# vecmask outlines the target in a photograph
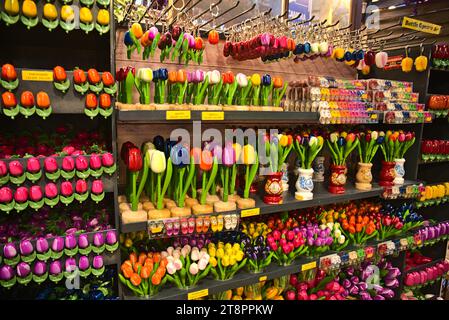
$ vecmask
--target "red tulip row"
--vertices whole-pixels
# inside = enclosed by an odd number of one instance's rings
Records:
[[[59,191],[57,185],[53,183],[47,183],[43,191],[41,186],[37,185],[32,186],[29,188],[23,186],[18,188],[14,191],[9,187],[4,187],[0,188],[0,210],[8,213],[10,211],[14,209],[19,212],[28,208],[28,206],[36,210],[42,208],[44,204],[53,207],[60,202],[67,205],[76,200],[80,202],[86,201],[89,195],[88,184],[85,180],[81,179],[76,181],[74,190],[72,182],[66,181],[62,182]],[[91,185],[90,195],[92,200],[99,202],[103,200],[104,194],[103,182],[100,180],[94,180]]]
[[[86,179],[90,176],[97,178],[101,176],[104,172],[111,175],[116,171],[116,165],[112,153],[105,153],[101,155],[92,154],[88,160],[83,154],[76,157],[66,156],[62,159],[62,165],[60,169],[55,157],[50,157],[44,158],[44,165],[42,169],[39,157],[31,157],[27,159],[26,167],[18,160],[13,160],[8,163],[4,161],[0,160],[0,186],[10,182],[17,185],[23,184],[26,179],[32,182],[40,180],[44,171],[47,179],[54,181],[58,180],[62,175],[62,178],[67,180],[72,179],[75,175],[79,178]]]

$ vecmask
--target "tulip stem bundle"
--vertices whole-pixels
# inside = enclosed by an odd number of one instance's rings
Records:
[[[237,105],[243,106],[248,104],[248,96],[251,91],[252,87],[252,82],[247,79],[246,75],[240,73],[236,75],[236,80],[238,84],[238,88],[236,96],[236,101]]]
[[[390,131],[385,134],[385,139],[380,146],[384,156],[385,161],[392,162],[396,159],[402,159],[410,147],[414,144],[415,140],[414,134],[409,132],[405,133],[401,131],[399,132],[397,131],[392,134]]]
[[[272,103],[274,107],[279,107],[280,105],[280,103],[286,92],[288,85],[287,83],[283,83],[285,84],[279,88],[277,87],[278,83],[276,82],[280,81],[282,84],[282,78],[281,80],[277,80],[279,79],[275,77],[273,81],[274,81],[273,86],[274,84],[274,87],[272,95]]]
[[[141,68],[140,70],[139,68],[137,75],[134,80],[135,84],[140,96],[139,100],[141,104],[149,104],[150,102],[150,84],[153,78],[153,73],[151,69],[147,68]]]
[[[294,149],[297,155],[300,160],[302,169],[311,169],[313,161],[322,149],[324,145],[324,139],[320,136],[316,137],[312,136],[310,138],[306,135],[302,137],[299,135],[295,137],[293,144]]]
[[[194,95],[193,104],[196,105],[204,104],[205,100],[205,93],[208,88],[209,84],[209,77],[207,74],[203,82],[199,82],[194,84]]]
[[[329,149],[331,153],[332,160],[334,165],[338,165],[341,166],[345,165],[347,158],[352,151],[356,148],[359,143],[359,139],[352,133],[346,134],[345,132],[341,133],[336,132],[331,134],[329,139],[326,140]]]
[[[268,99],[270,95],[273,90],[273,83],[271,79],[271,76],[266,74],[267,75],[264,75],[262,79],[261,98],[261,105],[264,106],[268,106]]]
[[[176,200],[178,207],[182,208],[184,207],[185,197],[193,179],[195,174],[195,165],[193,155],[190,159],[190,162],[188,170],[185,166],[178,169],[178,179],[176,189]],[[184,176],[187,169],[187,177],[184,181]]]
[[[384,137],[380,135],[375,131],[366,133],[360,133],[360,142],[358,145],[358,150],[360,158],[360,163],[371,163],[378,150],[379,147],[383,141]]]
[[[211,81],[209,86],[208,93],[208,103],[212,105],[218,105],[220,97],[221,92],[223,87],[223,79],[221,79],[217,82],[213,82]]]
[[[157,182],[157,203],[156,207],[158,210],[162,210],[164,206],[163,203],[164,196],[167,191],[168,186],[170,183],[171,178],[172,174],[172,163],[170,159],[170,157],[167,161],[167,166],[164,177],[164,183],[162,186],[162,173],[158,172],[157,174],[156,172]]]
[[[271,137],[271,143],[267,141],[265,145],[267,154],[269,158],[270,162],[270,169],[272,173],[280,172],[282,166],[286,160],[290,153],[293,147],[292,138],[290,135],[279,134],[281,135]]]

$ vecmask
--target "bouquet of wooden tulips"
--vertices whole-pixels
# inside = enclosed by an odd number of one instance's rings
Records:
[[[359,143],[359,139],[354,133],[338,132],[334,132],[330,134],[328,139],[326,139],[327,145],[330,151],[333,164],[339,166],[345,166],[347,158],[351,153],[357,147]]]
[[[167,270],[168,260],[165,256],[164,258],[161,253],[142,253],[138,256],[133,252],[125,262],[121,266],[121,272],[119,276],[120,281],[138,296],[145,297],[151,296],[157,294],[160,288],[164,285],[167,280],[166,274]]]
[[[379,133],[379,137],[385,135],[385,138],[383,142],[380,146],[384,156],[385,161],[392,162],[398,159],[403,159],[405,154],[414,143],[416,141],[414,132],[403,132],[402,130],[393,132],[388,130],[384,135],[383,132]]]
[[[235,244],[228,243],[218,242],[218,244],[210,243],[208,245],[208,252],[210,256],[211,272],[215,279],[220,280],[227,280],[232,278],[238,271],[244,267],[248,259],[244,257],[244,253],[239,243],[233,243]]]
[[[169,247],[164,251],[161,254],[168,262],[166,266],[167,272],[167,280],[175,284],[178,288],[183,289],[191,288],[197,285],[199,281],[208,275],[209,271],[213,270],[211,263],[212,259],[206,248],[199,249],[198,247],[192,247],[186,244],[183,248],[178,247],[178,248]]]

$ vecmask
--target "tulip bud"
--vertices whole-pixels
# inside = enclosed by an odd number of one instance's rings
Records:
[[[11,281],[15,278],[15,273],[13,268],[11,266],[7,265],[3,265],[0,269],[0,280],[1,284],[5,287],[9,287],[15,284],[15,281]],[[10,283],[8,284],[7,282],[9,281]]]
[[[62,256],[64,247],[64,239],[61,237],[57,237],[55,238],[54,239],[51,248],[51,258],[55,260],[55,259],[59,259]]]
[[[47,267],[46,263],[41,261],[37,261],[34,265],[33,270],[33,275],[34,273],[33,280],[37,283],[41,283],[46,280],[47,276],[48,276],[47,271]]]
[[[28,189],[25,187],[18,187],[20,188],[16,189],[14,196],[14,199],[16,203],[16,209],[21,210],[25,209],[27,205],[26,206],[28,199]],[[22,206],[18,207],[17,208],[17,204],[22,204]]]
[[[62,266],[60,261],[58,260],[51,262],[49,267],[50,277],[49,275],[50,280],[56,282],[60,281],[63,277],[62,270]]]
[[[75,162],[72,156],[67,156],[63,158],[62,163],[62,170],[64,170],[60,173],[62,174],[63,178],[67,179],[71,179],[74,177],[75,173],[74,171],[75,167]]]
[[[104,271],[104,266],[103,257],[99,255],[98,255],[93,258],[93,268],[92,273],[96,276],[97,276],[101,275]]]
[[[15,160],[10,162],[9,163],[9,169],[10,179],[12,183],[19,185],[24,183],[25,179],[24,170],[23,166],[19,161]]]
[[[36,246],[37,258],[42,261],[47,261],[50,256],[49,245],[47,239],[41,237],[36,240]]]
[[[22,240],[19,245],[19,248],[21,256],[23,261],[28,263],[33,262],[36,256],[33,246],[29,240]]]
[[[49,173],[53,173],[57,171],[58,169],[58,165],[56,159],[52,157],[47,157],[49,158],[45,158],[44,163],[44,167],[46,172]]]
[[[119,244],[117,240],[117,238],[116,231],[112,230],[109,230],[106,235],[106,249],[111,253],[117,250]]]
[[[33,157],[32,158],[28,158],[27,163],[27,171],[30,173],[36,173],[40,172],[41,169],[39,160],[37,158]],[[1,172],[1,167],[0,170]]]
[[[13,194],[12,190],[8,187],[2,187],[0,190],[0,205],[3,205],[11,203],[13,199]]]
[[[72,234],[67,234],[65,238],[65,251],[64,249],[65,254],[71,257],[78,253],[77,242],[75,236]]]
[[[91,271],[90,266],[89,258],[86,256],[82,256],[79,258],[78,267],[80,271],[80,275],[83,277],[85,277],[89,275]]]

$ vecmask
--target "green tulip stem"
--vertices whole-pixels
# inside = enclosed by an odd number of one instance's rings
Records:
[[[132,211],[137,211],[138,207],[138,199],[136,196],[136,192],[137,176],[136,172],[131,172],[131,189],[132,187],[131,195],[131,199]]]
[[[148,156],[145,156],[144,158],[144,162],[143,171],[139,186],[136,197],[138,201],[140,198],[140,196],[143,190],[148,176],[149,166],[149,161]]]
[[[229,187],[229,194],[233,195],[235,192],[235,187],[237,172],[237,165],[235,164],[234,163],[231,169],[231,181]]]
[[[252,104],[255,106],[259,106],[259,100],[260,90],[260,86],[254,86],[252,92]]]
[[[203,181],[203,188],[201,196],[201,202],[199,202],[203,205],[206,204],[206,198],[208,194],[208,192],[211,188],[215,180],[217,174],[218,168],[218,161],[216,157],[214,157],[213,162],[212,168],[205,188],[204,189],[204,179]],[[205,179],[204,177],[202,178]]]
[[[179,200],[178,207],[184,207],[184,205],[185,197],[189,188],[192,183],[195,173],[195,165],[193,156],[191,156],[190,161],[190,165],[189,165],[187,178],[184,185],[180,190]]]
[[[204,205],[206,202],[206,196],[208,195],[204,196],[204,195],[208,193],[205,193],[205,189],[207,184],[207,172],[205,171],[203,171],[202,176],[202,192],[200,200],[200,204]]]
[[[259,165],[259,161],[258,156],[256,151],[255,154],[255,162],[251,165],[246,165],[245,181],[244,198],[247,199],[249,198],[249,193],[250,187],[255,177]]]
[[[228,200],[228,196],[229,178],[229,167],[226,166],[224,169],[224,175],[225,179],[223,187],[223,202],[227,202]]]

